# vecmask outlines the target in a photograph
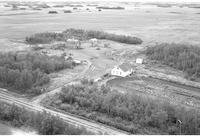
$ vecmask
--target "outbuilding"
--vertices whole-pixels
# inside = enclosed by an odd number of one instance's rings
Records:
[[[90,42],[92,47],[94,47],[98,45],[98,40],[95,38],[93,38],[88,41]]]
[[[72,38],[74,39],[67,39],[67,43],[66,44],[71,47],[74,48],[78,49],[81,48],[81,42],[79,40]]]
[[[136,61],[137,64],[143,64],[143,59],[141,58],[137,58]]]

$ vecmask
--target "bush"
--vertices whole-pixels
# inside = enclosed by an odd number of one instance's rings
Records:
[[[23,126],[24,127],[29,127],[37,131],[39,134],[44,135],[58,135],[63,134],[70,135],[74,135],[91,134],[91,133],[86,131],[84,128],[80,128],[74,127],[63,122],[63,120],[58,117],[51,115],[45,112],[37,112],[29,111],[25,109],[14,105],[10,105],[2,102],[0,102],[0,120],[9,123],[15,127],[19,128]]]
[[[97,31],[89,30],[90,31],[79,29],[68,29],[61,33],[53,33],[48,32],[44,33],[38,33],[29,37],[26,37],[26,42],[29,44],[41,44],[50,43],[54,41],[65,41],[70,38],[73,38],[81,40],[88,40],[92,38],[103,39],[111,40],[114,41],[129,44],[142,44],[143,41],[139,38],[130,36],[120,35],[112,34],[101,31]]]
[[[175,106],[167,102],[163,102],[163,100],[157,100],[149,98],[145,98],[131,93],[126,94],[122,94],[118,92],[111,90],[109,87],[103,86],[100,88],[96,85],[84,80],[81,84],[68,86],[63,88],[61,93],[58,94],[57,97],[52,98],[52,103],[55,100],[61,100],[63,103],[68,104],[67,107],[63,106],[64,110],[71,113],[81,115],[95,120],[102,123],[133,133],[142,134],[146,133],[153,134],[179,134],[179,132],[175,127],[177,127],[177,120],[181,119],[182,123],[182,134],[200,134],[200,112],[194,109],[190,108],[190,109],[178,106]]]
[[[105,39],[114,41],[128,44],[141,44],[142,42],[142,40],[140,38],[134,37],[129,36],[121,35],[112,34],[101,31],[96,31],[90,30],[90,31],[78,29],[68,29],[62,33],[68,34],[72,34],[71,35],[83,40],[87,40],[93,38],[101,39]]]
[[[47,13],[52,14],[58,14],[58,12],[56,11],[50,11]]]
[[[64,13],[72,13],[72,11],[70,10],[64,10]]]
[[[100,9],[107,9],[111,10],[109,9],[120,10],[124,10],[126,8],[122,7],[118,6],[119,7],[113,7],[103,6],[99,6],[95,8]]]
[[[165,64],[182,71],[187,73],[188,77],[190,77],[194,80],[195,77],[198,78],[200,77],[200,49],[199,47],[186,45],[180,44],[168,44],[164,43],[166,44],[155,45],[157,46],[147,48],[146,53],[146,54],[149,58],[153,60],[157,60]]]
[[[31,94],[39,94],[43,92],[44,92],[42,87],[50,81],[48,74],[57,71],[67,68],[73,68],[73,62],[69,61],[65,61],[63,58],[55,57],[50,57],[48,56],[35,53],[24,52],[20,53],[10,52],[12,53],[0,53],[0,83],[5,87],[10,87],[14,89],[19,90],[24,93],[25,92]]]
[[[33,35],[29,37],[26,37],[26,42],[29,44],[42,44],[51,43],[53,41],[61,41],[65,40],[65,38],[63,34],[61,33],[47,32],[45,33],[38,33]]]

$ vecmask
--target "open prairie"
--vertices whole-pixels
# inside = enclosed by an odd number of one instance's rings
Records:
[[[199,28],[200,14],[196,14],[200,12],[200,9],[196,8],[181,7],[157,7],[153,5],[144,5],[136,6],[132,4],[126,5],[121,4],[121,6],[125,7],[125,10],[103,10],[100,12],[92,6],[90,9],[91,12],[86,11],[86,7],[81,7],[71,13],[64,13],[63,10],[65,8],[51,8],[54,10],[58,11],[58,14],[48,14],[49,9],[44,9],[40,11],[35,11],[28,9],[19,11],[11,10],[8,8],[2,6],[0,10],[0,41],[1,47],[7,46],[7,40],[23,40],[27,36],[38,32],[53,31],[62,31],[66,28],[77,28],[97,30],[102,30],[115,33],[128,34],[142,38],[144,41],[144,43],[167,42],[186,42],[192,44],[196,44],[200,43],[200,32]]]

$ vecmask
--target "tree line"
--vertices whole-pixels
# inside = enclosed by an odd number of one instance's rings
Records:
[[[50,81],[48,74],[57,71],[67,68],[73,68],[75,64],[71,61],[65,61],[64,58],[58,57],[49,57],[49,56],[37,53],[23,52],[10,52],[8,53],[0,53],[0,86],[3,87],[7,87],[18,90],[24,93],[29,93],[35,95],[35,94],[39,94],[44,91],[41,91],[42,87]]]
[[[67,86],[62,88],[62,92],[47,101],[45,100],[46,105],[50,105],[57,108],[68,112],[86,117],[94,120],[132,133],[133,134],[181,134],[200,134],[200,114],[198,110],[186,108],[182,106],[177,106],[166,101],[141,96],[131,93],[123,94],[115,90],[111,90],[108,86],[103,85],[99,88],[93,81],[87,80],[83,80],[81,84]],[[180,125],[179,120],[182,121],[181,130]]]
[[[70,38],[74,38],[80,40],[88,40],[92,38],[103,39],[111,40],[114,41],[122,43],[131,44],[141,44],[143,41],[139,38],[131,36],[121,35],[114,34],[108,33],[101,31],[88,30],[76,29],[71,29],[73,28],[65,30],[61,33],[50,32],[40,33],[35,34],[29,37],[26,37],[26,42],[29,44],[41,44],[50,43],[54,41],[65,41]]]
[[[151,59],[153,60],[157,60],[165,64],[182,71],[185,72],[186,72],[188,78],[189,78],[192,80],[200,77],[200,48],[196,46],[187,45],[181,44],[171,44],[163,43],[165,44],[160,44],[153,47],[148,47],[146,51],[146,55]]]
[[[45,112],[37,112],[29,111],[23,108],[21,108],[13,104],[13,105],[8,104],[3,102],[0,102],[0,120],[6,122],[6,123],[18,128],[23,127],[29,127],[33,130],[36,130],[38,134],[45,135],[62,135],[64,134],[69,135],[73,135],[92,134],[89,132],[85,130],[87,129],[81,128],[77,128],[70,125],[66,123],[61,119],[59,117],[53,116]]]

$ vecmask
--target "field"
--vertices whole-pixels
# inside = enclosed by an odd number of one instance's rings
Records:
[[[109,32],[113,32],[119,34],[128,34],[142,38],[146,43],[165,42],[188,42],[198,44],[200,36],[198,29],[199,19],[199,15],[194,13],[200,12],[200,9],[171,7],[165,8],[151,6],[147,6],[143,5],[139,7],[134,7],[134,5],[127,6],[126,10],[107,10],[100,12],[94,10],[90,10],[93,12],[86,12],[83,8],[78,11],[71,14],[66,14],[62,12],[58,14],[48,14],[49,9],[45,9],[41,11],[33,11],[29,10],[21,11],[12,11],[7,9],[1,8],[0,14],[1,26],[0,30],[1,32],[0,36],[1,42],[1,46],[6,45],[2,40],[6,39],[11,40],[20,40],[24,39],[28,35],[33,34],[37,32],[54,31],[62,31],[66,28],[79,28],[97,30],[103,30]],[[173,14],[168,12],[180,12],[180,14]],[[59,11],[62,9],[56,9]],[[17,12],[19,14],[13,14]]]
[[[125,78],[119,78],[113,79],[107,82],[107,84],[111,86],[112,88],[117,89],[122,92],[124,93],[129,92],[133,92],[137,94],[141,94],[144,96],[148,96],[153,98],[157,98],[158,97],[175,104],[183,105],[198,108],[200,108],[199,104],[200,104],[199,88],[190,87],[175,83],[167,81],[154,78],[146,77],[142,77],[138,76],[138,77],[133,76],[135,77]]]

